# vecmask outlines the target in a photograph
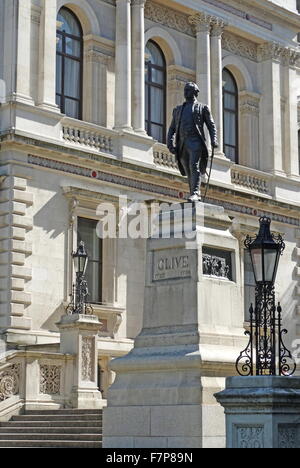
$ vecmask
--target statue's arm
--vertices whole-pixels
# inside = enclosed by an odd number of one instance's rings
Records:
[[[204,106],[203,112],[204,114],[204,121],[208,129],[210,135],[212,147],[216,148],[218,147],[217,132],[216,126],[213,118],[212,115],[208,106]]]
[[[174,144],[174,136],[176,132],[176,128],[175,113],[176,109],[173,110],[173,115],[171,124],[168,132],[167,139],[167,146],[170,152],[174,154],[176,152],[176,148]]]

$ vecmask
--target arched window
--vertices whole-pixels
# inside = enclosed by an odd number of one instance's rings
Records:
[[[223,71],[223,112],[224,134],[224,152],[226,157],[237,163],[238,163],[238,90],[236,82],[233,76],[229,70],[225,69]]]
[[[68,9],[64,7],[58,13],[57,45],[56,78],[56,102],[63,113],[70,117],[78,119],[82,119],[82,83],[83,61],[83,34],[81,26],[75,15]]]
[[[166,139],[166,64],[164,56],[158,45],[152,41],[149,41],[146,46],[145,80],[145,120],[146,130],[148,134],[160,142],[165,143]]]

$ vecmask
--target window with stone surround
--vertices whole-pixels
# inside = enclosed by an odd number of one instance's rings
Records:
[[[86,272],[86,278],[88,285],[89,294],[88,301],[95,304],[102,302],[102,286],[103,244],[102,239],[99,238],[96,231],[98,221],[91,219],[80,217],[79,216],[78,221],[77,243],[84,242],[89,259]]]
[[[83,34],[81,26],[75,15],[68,9],[68,8],[64,7],[58,12],[57,23],[58,27],[57,32],[56,70],[56,103],[64,114],[70,117],[78,119],[82,119],[82,88],[83,66]]]
[[[236,81],[234,77],[230,71],[226,67],[223,71],[223,114],[224,136],[224,152],[227,158],[231,160],[236,163],[238,163],[238,155],[238,89]]]
[[[149,41],[146,46],[145,55],[145,125],[147,133],[159,142],[164,143],[166,142],[166,63],[164,55],[159,46],[154,41]]]

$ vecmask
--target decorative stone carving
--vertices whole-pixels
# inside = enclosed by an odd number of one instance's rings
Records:
[[[43,394],[55,395],[60,394],[61,374],[61,366],[49,365],[44,364],[40,366],[40,393]]]
[[[281,448],[298,448],[297,439],[298,428],[295,426],[280,426],[278,430],[278,447]]]
[[[223,20],[219,18],[215,17],[213,17],[211,25],[211,36],[214,37],[222,36],[224,29],[227,25],[227,23]]]
[[[176,30],[191,36],[194,36],[193,26],[189,23],[188,16],[169,8],[164,7],[161,5],[151,1],[147,1],[145,8],[145,18],[146,18],[157,23],[159,23]]]
[[[222,278],[230,279],[231,271],[230,265],[227,264],[227,259],[224,257],[214,255],[205,253],[203,253],[203,273],[204,275],[221,277]]]
[[[204,12],[200,12],[188,18],[190,24],[194,27],[195,31],[195,32],[210,31],[211,27],[211,24],[214,17]]]
[[[20,364],[13,364],[0,372],[0,402],[1,402],[19,393],[20,377],[20,371],[21,367]]]
[[[240,111],[243,115],[243,113],[252,114],[258,116],[259,114],[260,97],[256,97],[255,95],[249,94],[245,94],[240,96]]]
[[[93,350],[94,346],[94,337],[92,336],[84,336],[82,339],[82,365],[81,369],[82,379],[84,381],[93,381],[94,379],[94,360],[93,356],[94,356]]]
[[[297,50],[286,47],[274,42],[267,42],[258,47],[258,61],[275,60],[280,61],[283,65],[288,66],[297,66],[300,61],[300,54]]]
[[[264,444],[263,440],[264,436],[264,426],[248,427],[240,427],[242,426],[236,428],[238,441],[237,446],[239,448],[264,448]]]
[[[250,41],[235,35],[226,31],[222,37],[222,48],[232,53],[232,54],[247,58],[253,61],[257,61],[257,48],[256,44]]]

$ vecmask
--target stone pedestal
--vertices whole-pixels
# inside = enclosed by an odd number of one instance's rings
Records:
[[[102,408],[103,404],[102,397],[97,385],[97,334],[101,327],[101,324],[96,316],[75,314],[73,315],[65,315],[57,325],[61,333],[60,352],[66,354],[72,354],[76,356],[73,372],[73,385],[71,395],[71,402],[73,408],[87,409]]]
[[[225,422],[222,409],[216,402],[213,396],[216,388],[224,388],[224,377],[232,374],[243,332],[239,327],[243,322],[239,291],[240,284],[239,271],[236,267],[238,259],[238,242],[229,231],[232,222],[221,207],[197,203],[198,210],[190,204],[179,204],[162,213],[159,220],[160,238],[152,238],[147,241],[147,257],[143,329],[135,340],[134,349],[126,356],[112,361],[111,369],[116,372],[116,379],[108,392],[108,407],[104,411],[104,447],[152,448],[221,447],[225,447]],[[217,276],[203,271],[204,253],[215,245],[231,258],[231,278],[226,277],[224,264],[223,276]],[[183,205],[185,208],[185,226],[181,222]],[[205,269],[208,261],[207,255]]]
[[[225,408],[226,420],[226,430],[227,448],[300,448],[300,377],[258,376],[260,377],[231,377],[226,380],[226,389],[215,395],[217,400]]]

